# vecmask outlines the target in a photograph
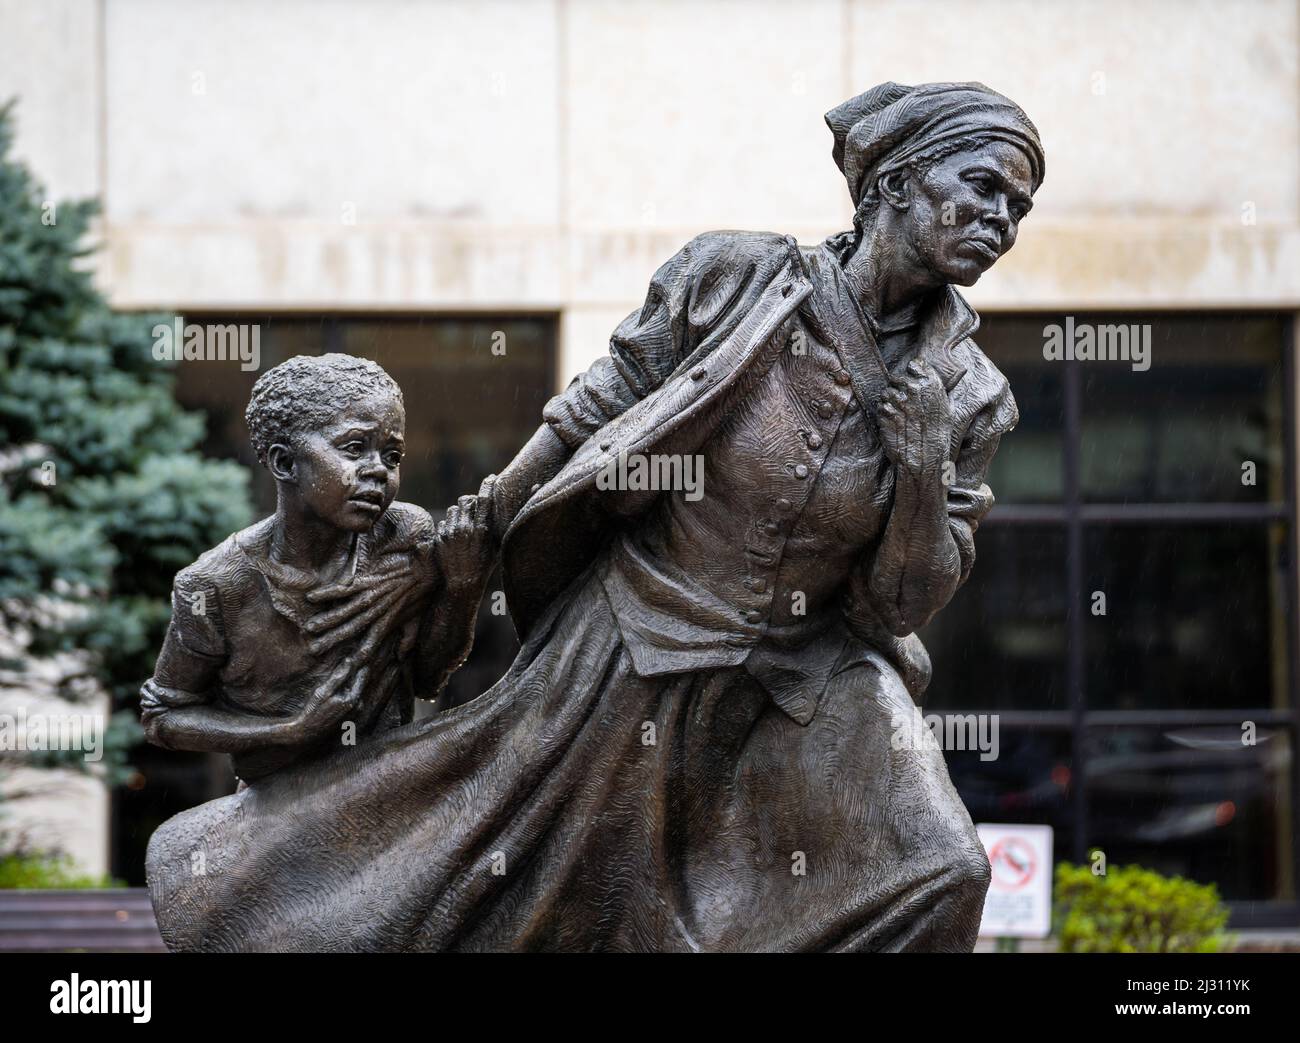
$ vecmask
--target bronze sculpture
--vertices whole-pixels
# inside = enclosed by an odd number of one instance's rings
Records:
[[[477,497],[465,497],[437,532],[426,511],[395,501],[403,451],[404,405],[399,387],[374,363],[347,355],[294,358],[259,378],[246,414],[256,453],[277,481],[277,514],[231,537],[178,574],[174,582],[172,620],[153,677],[141,689],[142,719],[149,740],[168,747],[230,753],[235,772],[244,783],[262,777],[304,756],[337,745],[342,731],[358,738],[411,721],[415,691],[438,690],[468,653],[486,569],[486,525],[476,522]],[[404,602],[387,607],[403,624],[401,634],[375,627],[362,642],[351,641],[356,629],[314,610],[321,584],[343,580],[360,594],[396,568],[413,583]]]
[[[1008,383],[970,339],[978,319],[952,286],[972,284],[1010,247],[1044,173],[1038,132],[1015,104],[979,84],[884,85],[848,101],[826,116],[856,209],[853,229],[808,250],[780,234],[719,232],[697,237],[655,274],[645,304],[614,331],[609,352],[546,406],[543,426],[467,512],[493,532],[522,649],[506,677],[470,703],[279,768],[233,795],[176,816],[150,842],[149,879],[163,936],[174,949],[968,950],[973,946],[990,870],[939,751],[892,748],[891,719],[918,700],[929,678],[929,659],[913,631],[946,604],[974,564],[974,532],[993,502],[983,478],[1001,437],[1018,419]],[[384,648],[413,649],[410,625],[437,600],[437,546],[386,544],[389,565],[365,581],[320,578],[304,626],[328,630],[380,670],[392,667]],[[701,494],[608,478],[633,459],[666,476],[688,456],[700,462]],[[457,650],[410,651],[433,664],[457,661]]]

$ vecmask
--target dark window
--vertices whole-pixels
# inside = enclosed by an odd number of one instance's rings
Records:
[[[1294,510],[1289,318],[1269,315],[1074,315],[1073,324],[1150,326],[1150,368],[1134,369],[1130,361],[1048,361],[1045,327],[1065,324],[1065,315],[986,316],[977,341],[1010,380],[1023,419],[1003,443],[988,478],[998,503],[977,536],[978,561],[969,583],[924,634],[936,667],[926,711],[999,712],[1002,738],[996,763],[959,751],[948,756],[953,779],[977,821],[1041,822],[1055,826],[1057,856],[1082,862],[1095,847],[1113,864],[1134,862],[1219,886],[1239,925],[1297,922],[1295,817],[1300,795],[1293,755],[1297,715],[1294,691]]]

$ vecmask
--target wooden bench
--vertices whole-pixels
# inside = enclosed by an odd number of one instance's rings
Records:
[[[167,952],[158,932],[147,889],[68,890],[0,890],[0,952]]]

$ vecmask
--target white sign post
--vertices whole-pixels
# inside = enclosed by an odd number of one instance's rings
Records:
[[[1053,871],[1053,828],[1041,825],[979,824],[977,830],[991,864],[992,878],[985,905],[979,933],[981,937],[1004,938],[1045,938],[1050,933]]]

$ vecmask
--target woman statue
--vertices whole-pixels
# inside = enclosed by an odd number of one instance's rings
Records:
[[[1011,247],[1045,170],[1039,133],[1015,103],[975,82],[904,86],[887,82],[829,112],[834,152],[856,206],[854,228],[810,249],[771,233],[715,232],[694,239],[654,275],[644,306],[615,330],[609,352],[545,407],[544,423],[490,491],[510,608],[523,645],[507,676],[472,702],[269,777],[165,823],[150,846],[150,881],[164,938],[179,949],[971,950],[989,880],[989,864],[937,748],[900,739],[929,678],[929,660],[914,632],[944,606],[972,570],[975,530],[993,503],[985,472],[1018,413],[1006,380],[970,339],[979,320],[954,287],[971,285]],[[645,463],[701,461],[703,485],[691,492],[609,480]],[[336,623],[349,604],[346,583],[320,593]],[[374,587],[356,602],[374,618]],[[204,874],[191,872],[195,850],[203,851]]]

